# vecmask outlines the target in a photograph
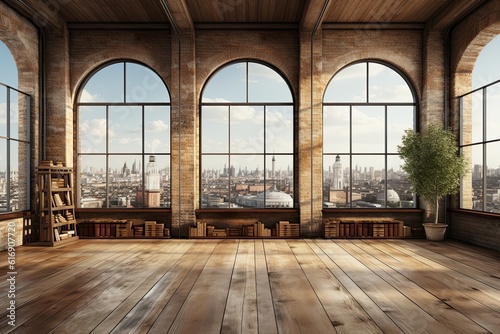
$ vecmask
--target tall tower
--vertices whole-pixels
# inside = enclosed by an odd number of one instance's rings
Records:
[[[342,164],[340,160],[340,156],[338,154],[333,165],[333,171],[331,189],[335,190],[339,190],[344,188],[344,184],[343,171]]]
[[[149,158],[149,161],[146,168],[145,177],[145,200],[144,207],[160,207],[160,175],[159,170],[155,162],[155,156],[151,155]]]
[[[272,162],[272,166],[271,177],[273,181],[273,191],[276,191],[276,186],[275,169],[275,157],[273,153]]]

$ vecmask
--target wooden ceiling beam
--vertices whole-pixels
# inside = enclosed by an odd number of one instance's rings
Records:
[[[64,25],[64,21],[60,15],[60,6],[58,1],[48,1],[48,2],[36,0],[26,0],[22,1],[6,0],[6,2],[13,8],[19,11],[19,12],[38,26],[45,29],[61,29]]]
[[[190,13],[186,4],[185,0],[159,0],[170,22],[174,28],[179,34],[183,31],[194,31],[194,25]]]
[[[462,18],[469,13],[484,3],[489,0],[448,0],[447,2],[440,10],[436,11],[437,14],[429,21],[429,25],[432,30],[443,30],[448,28],[458,20]]]
[[[312,31],[316,28],[320,27],[328,12],[330,7],[334,0],[308,0],[305,5],[303,13],[300,22],[299,29],[305,31]]]

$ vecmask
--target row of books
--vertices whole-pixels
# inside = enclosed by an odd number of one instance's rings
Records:
[[[218,228],[212,225],[209,225],[205,222],[196,222],[194,226],[189,226],[188,234],[190,238],[193,237],[300,237],[300,227],[298,223],[291,223],[287,221],[280,221],[272,228],[267,228],[264,223],[258,222],[251,224],[242,224],[236,227]]]
[[[71,202],[72,204],[71,196],[66,192],[64,196],[65,197],[64,200],[62,199],[60,194],[58,193],[54,193],[52,196],[52,207],[56,208],[59,207],[68,206],[72,205]]]
[[[59,228],[54,228],[54,240],[56,241],[60,241],[72,237],[76,234],[75,231],[76,230],[65,230],[61,232],[57,229]]]
[[[350,221],[330,220],[324,223],[324,238],[343,237],[403,237],[404,222],[396,220],[390,221],[371,222],[367,221]]]
[[[64,167],[66,162],[58,161],[54,164],[55,163],[51,160],[41,160],[39,166],[42,167],[53,167],[55,166],[60,167]]]

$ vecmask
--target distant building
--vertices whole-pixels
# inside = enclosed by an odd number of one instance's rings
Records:
[[[159,170],[156,164],[154,155],[149,157],[149,161],[146,167],[145,178],[145,190],[144,197],[145,195],[144,207],[160,207],[160,193],[161,189],[160,176]]]
[[[340,156],[338,155],[337,154],[335,162],[333,165],[333,172],[331,185],[331,189],[334,190],[340,190],[344,188],[344,178],[343,173],[342,164],[340,160]]]

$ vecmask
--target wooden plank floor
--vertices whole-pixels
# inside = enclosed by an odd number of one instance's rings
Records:
[[[430,242],[423,240],[382,239],[374,240],[275,239],[119,240],[96,240],[88,239],[52,248],[24,246],[16,248],[16,327],[7,325],[8,282],[5,278],[0,281],[1,333],[238,333],[475,333],[500,333],[500,253],[452,241]],[[0,271],[4,278],[7,273],[7,252],[0,252]]]

